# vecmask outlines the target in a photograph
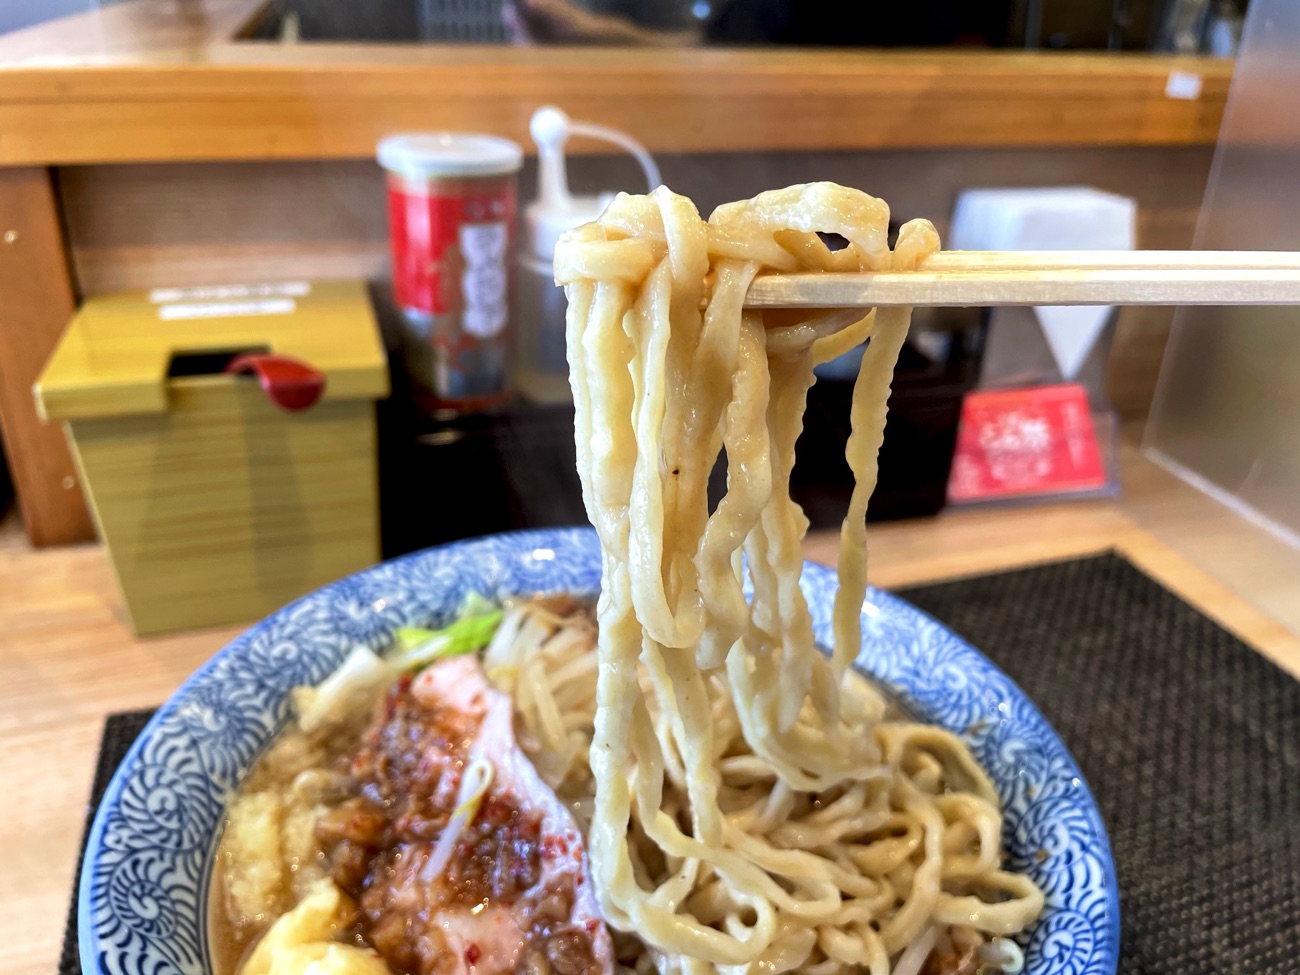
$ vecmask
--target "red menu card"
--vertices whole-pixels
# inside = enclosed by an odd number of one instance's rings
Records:
[[[947,496],[954,502],[1085,491],[1105,487],[1106,477],[1084,387],[1077,384],[1056,385],[1005,390],[972,391],[965,396]]]

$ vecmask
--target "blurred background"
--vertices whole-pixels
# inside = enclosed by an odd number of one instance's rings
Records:
[[[794,183],[830,179],[885,199],[894,223],[928,217],[951,250],[1300,250],[1300,4],[1295,0],[819,0],[0,0],[0,781],[19,797],[0,818],[0,889],[23,891],[0,916],[0,975],[78,972],[75,917],[62,932],[92,769],[105,778],[149,712],[225,643],[301,595],[386,558],[481,533],[586,522],[576,474],[563,293],[552,284],[556,238],[599,214],[613,194],[666,184],[708,214],[716,205]],[[1002,665],[1064,735],[1101,805],[1121,873],[1124,971],[1249,973],[1295,969],[1296,686],[1300,671],[1300,311],[1295,307],[1091,307],[918,309],[894,379],[870,530],[871,583],[900,592]],[[852,483],[843,456],[857,355],[820,367],[791,483],[811,522],[804,557],[833,564]],[[389,596],[387,571],[331,591],[327,633],[373,642],[409,610]],[[170,880],[149,868],[122,887],[128,925],[175,925]],[[267,689],[280,688],[305,617],[294,609],[254,637]],[[268,717],[214,701],[179,718],[197,743]],[[186,799],[162,778],[146,804],[169,836]],[[1060,824],[1041,819],[1031,830],[1051,856]],[[1083,935],[1045,925],[1047,952]],[[1220,875],[1241,880],[1225,899]]]
[[[953,248],[980,249],[1233,247],[1295,249],[1295,193],[1286,177],[1296,134],[1276,107],[1300,91],[1289,63],[1290,13],[1278,0],[933,0],[890,7],[754,0],[63,0],[42,5],[0,0],[0,213],[0,408],[8,470],[0,475],[5,544],[26,550],[102,540],[138,633],[250,619],[325,581],[381,558],[488,531],[582,522],[563,343],[564,297],[550,281],[555,236],[597,215],[611,194],[664,182],[708,212],[719,203],[791,183],[827,179],[862,188],[889,201],[896,222],[925,215]],[[1081,503],[1135,520],[1295,626],[1298,600],[1272,583],[1292,567],[1300,518],[1296,492],[1293,310],[1035,309],[920,309],[897,376],[872,519],[892,521]],[[821,369],[793,485],[816,530],[838,525],[851,489],[842,455],[854,356]],[[287,410],[280,399],[305,382],[321,400]]]
[[[888,10],[775,0],[413,0],[272,0],[249,35],[261,38],[291,37],[306,41],[360,41],[484,43],[718,44],[776,44],[846,46],[969,46],[1233,53],[1248,0],[933,0]],[[0,32],[133,0],[52,0],[45,4],[8,0],[0,5]]]

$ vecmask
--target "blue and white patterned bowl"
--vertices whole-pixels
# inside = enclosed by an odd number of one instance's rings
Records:
[[[380,648],[397,626],[447,619],[471,590],[492,597],[554,590],[594,595],[600,586],[600,559],[595,534],[586,528],[506,534],[445,546],[383,564],[323,588],[272,615],[231,643],[191,677],[163,706],[133,746],[106,792],[92,827],[79,889],[80,958],[86,975],[201,975],[208,971],[207,894],[215,837],[225,801],[252,760],[287,717],[289,688],[322,680],[357,642]],[[1098,809],[1065,746],[1021,690],[975,649],[901,599],[873,589],[863,609],[864,647],[858,665],[884,683],[917,715],[965,737],[999,789],[1006,813],[1005,843],[1013,870],[1028,872],[1047,894],[1044,914],[1025,939],[1027,975],[1113,975],[1118,957],[1118,896],[1113,864]],[[819,641],[829,645],[835,576],[828,568],[808,564],[802,580]]]

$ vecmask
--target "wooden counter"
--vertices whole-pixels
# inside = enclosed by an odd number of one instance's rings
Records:
[[[765,48],[608,48],[279,43],[239,39],[264,5],[256,0],[208,0],[204,3],[135,0],[117,7],[32,28],[0,40],[0,165],[200,160],[244,160],[371,157],[379,137],[405,128],[487,130],[527,143],[527,121],[535,106],[553,101],[580,118],[636,132],[652,151],[684,152],[1002,146],[1183,145],[1213,143],[1222,115],[1233,64],[1227,60],[1136,54],[958,50],[904,51]],[[612,151],[605,144],[576,142],[574,151]]]
[[[1218,129],[1231,71],[1231,62],[1140,55],[680,49],[667,50],[275,44],[242,41],[170,57],[148,55],[47,65],[39,61],[6,68],[0,77],[0,164],[371,157],[381,136],[406,129],[486,130],[528,143],[527,120],[539,104],[560,103],[574,116],[638,133],[650,150],[678,152],[1000,146],[1178,145],[1211,143]],[[1200,79],[1200,97],[1187,99],[1166,96],[1171,71]],[[577,150],[602,151],[603,143],[575,144]]]
[[[237,626],[148,640],[132,639],[103,549],[92,545],[33,553],[12,519],[0,527],[0,672],[0,785],[14,797],[0,818],[0,889],[11,892],[2,921],[6,949],[0,956],[0,975],[42,975],[55,971],[100,730],[108,712],[159,705],[191,671],[240,631]],[[870,532],[871,579],[880,586],[895,587],[1115,549],[1146,572],[1295,675],[1300,676],[1300,638],[1206,574],[1200,566],[1167,547],[1140,526],[1131,514],[1136,508],[1158,506],[1166,518],[1205,519],[1189,489],[1180,490],[1130,451],[1125,466],[1130,490],[1122,502],[1092,502],[1024,508],[944,513],[938,519],[873,526]],[[808,556],[827,563],[835,558],[836,536],[823,532],[807,539]],[[1296,576],[1284,574],[1273,562],[1274,583],[1289,577],[1289,602],[1295,610]],[[1263,578],[1271,565],[1258,558],[1253,566]]]

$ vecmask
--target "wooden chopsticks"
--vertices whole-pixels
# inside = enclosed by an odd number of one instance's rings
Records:
[[[774,308],[821,307],[1039,305],[1263,305],[1300,303],[1300,252],[1257,251],[1059,251],[1015,252],[948,251],[935,254],[918,271],[896,272],[772,274],[756,277],[746,296],[745,306]]]

